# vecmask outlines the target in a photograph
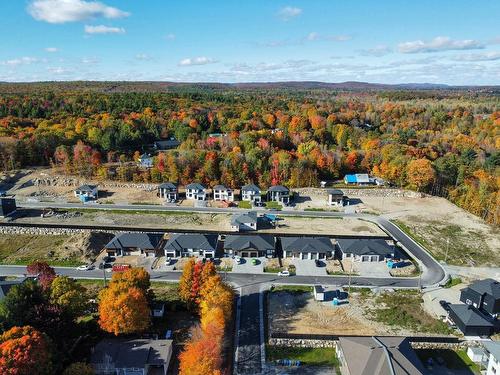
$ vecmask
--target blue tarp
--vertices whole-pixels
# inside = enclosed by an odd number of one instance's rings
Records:
[[[345,175],[344,180],[345,182],[350,183],[357,183],[357,180],[356,175],[352,174],[347,174],[349,175]]]

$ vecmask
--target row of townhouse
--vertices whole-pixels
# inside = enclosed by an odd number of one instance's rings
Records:
[[[293,195],[288,187],[281,185],[273,185],[267,191],[266,197],[268,201],[274,201],[286,205],[291,203]],[[173,203],[180,199],[179,189],[177,185],[171,182],[166,182],[157,186],[157,196],[166,202]],[[208,188],[199,183],[192,183],[185,186],[185,196],[187,200],[202,201],[208,200],[210,195]],[[240,200],[250,202],[254,205],[259,205],[262,201],[262,191],[256,184],[247,184],[240,189]],[[234,190],[223,185],[219,184],[211,188],[213,201],[222,201],[233,202],[236,197]],[[97,185],[85,184],[74,190],[74,195],[82,201],[97,200],[99,193]],[[336,189],[327,189],[326,192],[328,196],[328,205],[333,206],[343,206],[349,202],[342,190]]]
[[[407,259],[405,254],[389,240],[373,238],[339,239],[334,240],[327,237],[308,237],[302,236],[276,237],[270,234],[241,234],[229,235],[190,233],[173,233],[166,236],[154,233],[123,233],[118,235],[105,246],[105,251],[111,256],[137,255],[150,256],[165,256],[173,258],[196,256],[194,257],[213,258],[222,256],[259,257],[266,257],[271,258],[277,256],[287,258],[309,260],[339,258],[344,259],[348,258],[360,262],[376,262],[390,260],[400,260]]]

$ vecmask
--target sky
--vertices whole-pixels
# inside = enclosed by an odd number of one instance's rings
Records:
[[[500,85],[500,0],[310,0],[304,1],[257,0],[1,0],[0,5],[0,81],[137,80],[201,82],[321,81],[326,82],[360,81],[376,83],[438,83],[456,85]]]

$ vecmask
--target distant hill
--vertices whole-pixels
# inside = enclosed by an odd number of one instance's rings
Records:
[[[386,84],[352,81],[333,83],[310,81],[259,82],[235,83],[222,83],[200,82],[195,83],[179,82],[139,81],[72,81],[66,82],[58,81],[56,82],[26,82],[20,83],[0,82],[0,92],[6,93],[25,92],[34,90],[49,91],[69,91],[76,90],[106,92],[155,92],[185,90],[226,90],[230,89],[245,90],[257,90],[261,89],[268,90],[278,89],[291,90],[326,90],[349,91],[404,91],[408,90],[455,91],[500,92],[500,86],[452,86],[443,84],[423,83]]]

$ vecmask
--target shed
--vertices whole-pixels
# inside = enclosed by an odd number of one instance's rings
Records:
[[[314,285],[313,290],[314,299],[317,301],[324,301],[325,297],[325,293],[323,287],[320,285]]]

